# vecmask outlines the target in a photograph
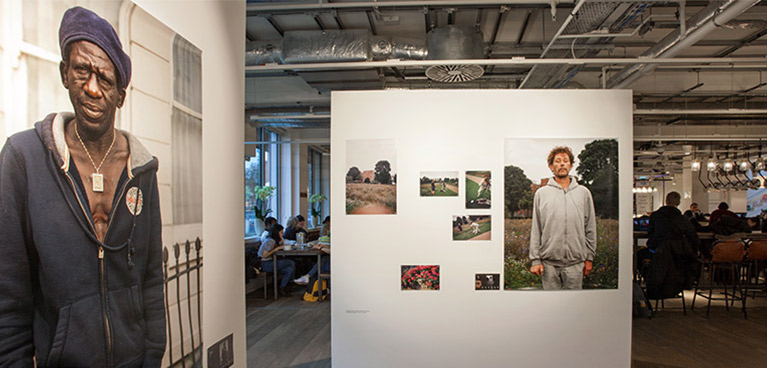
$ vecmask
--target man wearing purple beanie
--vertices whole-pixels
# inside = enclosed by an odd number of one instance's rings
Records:
[[[162,233],[156,172],[159,162],[131,134],[115,129],[116,110],[122,107],[131,75],[131,64],[112,25],[88,9],[76,7],[66,10],[58,33],[63,60],[60,64],[61,81],[68,92],[75,113],[53,113],[35,124],[35,128],[10,137],[0,153],[0,302],[0,367],[28,367],[34,364],[47,367],[160,367],[166,343],[161,249]]]

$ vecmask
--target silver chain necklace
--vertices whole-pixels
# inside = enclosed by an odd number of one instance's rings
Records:
[[[83,141],[81,138],[77,129],[77,124],[75,121],[75,132],[78,139],[84,149],[86,154],[93,166],[96,172],[91,174],[92,184],[92,188],[93,192],[99,192],[99,193],[104,191],[104,179],[103,174],[99,174],[100,168],[101,168],[112,149],[116,140],[116,133],[113,127],[113,139],[106,153],[98,166],[96,165]]]

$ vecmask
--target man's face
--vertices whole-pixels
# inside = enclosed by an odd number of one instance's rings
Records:
[[[126,91],[118,86],[116,71],[114,65],[105,52],[98,46],[88,41],[75,41],[70,46],[69,61],[60,63],[60,69],[63,86],[68,89],[71,102],[74,109],[79,128],[91,135],[101,135],[113,127],[116,108],[122,107]]]
[[[305,221],[300,221],[296,224],[296,228],[304,228],[305,224]]]
[[[692,205],[691,205],[690,209],[694,212],[698,211],[698,206],[694,204]]]
[[[553,162],[549,167],[555,177],[561,179],[568,177],[569,173],[572,168],[572,164],[570,161],[569,155],[565,153],[560,153],[555,155]]]

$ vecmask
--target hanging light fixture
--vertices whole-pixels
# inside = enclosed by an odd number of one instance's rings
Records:
[[[733,162],[731,160],[727,159],[725,159],[722,164],[722,169],[726,172],[730,172],[733,170],[734,166]]]
[[[691,170],[694,171],[700,171],[701,166],[701,162],[698,160],[696,159],[692,161],[691,166]]]
[[[744,158],[740,163],[739,165],[739,169],[740,171],[745,173],[746,172],[749,170],[751,165],[747,158]]]
[[[712,159],[714,158],[710,158],[707,164],[707,171],[711,172],[716,170],[717,166],[717,162]]]

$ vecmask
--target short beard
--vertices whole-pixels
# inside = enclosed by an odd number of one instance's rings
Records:
[[[560,179],[564,179],[569,177],[569,172],[568,172],[564,175],[560,175],[556,173],[554,174],[555,178]]]

